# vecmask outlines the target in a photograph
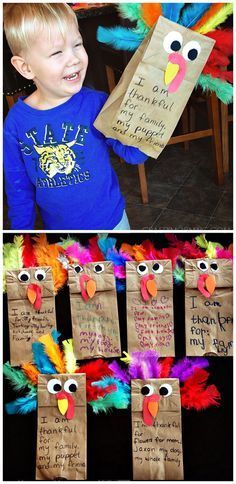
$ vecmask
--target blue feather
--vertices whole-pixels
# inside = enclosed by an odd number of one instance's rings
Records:
[[[107,260],[111,261],[116,266],[125,266],[125,264],[127,260],[127,258],[125,258],[120,254],[118,253],[116,249],[112,250],[109,250],[109,251],[106,256]]]
[[[97,41],[113,46],[116,50],[126,50],[135,51],[142,41],[144,37],[144,35],[136,33],[131,29],[119,26],[111,28],[106,28],[99,26],[97,32]]]
[[[186,4],[186,6],[183,11],[180,19],[178,23],[188,28],[190,28],[198,22],[206,11],[211,7],[212,3],[199,3],[195,2],[197,3]]]
[[[22,397],[17,398],[15,401],[5,404],[5,407],[6,411],[9,415],[18,414],[26,414],[36,410],[37,406],[37,394],[35,393],[30,393],[29,395]]]
[[[180,12],[182,8],[184,5],[184,3],[163,3],[162,6],[162,15],[166,18],[174,22],[178,23],[179,18],[180,16]]]
[[[45,353],[43,344],[39,342],[32,343],[33,360],[39,371],[43,374],[53,374],[57,373],[55,367],[51,362],[48,357]]]
[[[128,384],[121,382],[115,378],[108,376],[97,382],[93,382],[92,385],[102,388],[105,388],[110,385],[115,384],[116,386],[116,391],[113,392],[106,395],[102,398],[89,402],[93,409],[94,413],[101,411],[107,412],[111,408],[125,409],[129,406],[131,397],[130,392],[130,387]]]
[[[116,279],[116,288],[117,292],[121,292],[125,291],[126,286],[125,279],[121,280]]]
[[[107,251],[114,248],[116,244],[116,239],[112,237],[100,237],[98,240],[98,245],[104,256],[106,257]]]
[[[61,335],[62,334],[55,329],[53,329],[51,333],[53,339],[56,344],[60,343],[59,342],[59,339]]]

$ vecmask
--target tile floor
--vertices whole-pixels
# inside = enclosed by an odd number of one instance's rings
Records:
[[[233,226],[233,183],[232,168],[229,175],[225,176],[225,183],[221,186],[217,186],[214,181],[214,170],[210,138],[190,142],[189,151],[185,152],[182,144],[171,146],[167,146],[158,159],[148,159],[145,166],[147,175],[149,196],[149,204],[143,205],[141,200],[137,167],[120,162],[116,156],[112,154],[112,163],[118,176],[122,192],[126,199],[126,207],[132,230],[206,230],[231,230]],[[7,231],[10,227],[7,218],[7,208],[5,200],[4,205],[4,227]],[[35,230],[44,228],[38,215]]]

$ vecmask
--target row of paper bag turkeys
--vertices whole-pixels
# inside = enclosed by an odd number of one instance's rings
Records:
[[[202,410],[220,404],[220,393],[214,384],[208,384],[208,361],[203,358],[185,358],[177,362],[170,357],[160,359],[155,351],[133,352],[124,359],[127,364],[127,369],[122,368],[116,360],[110,363],[98,359],[79,366],[75,358],[72,340],[62,341],[63,352],[58,341],[59,336],[55,330],[51,334],[45,335],[32,344],[33,363],[23,363],[20,369],[11,368],[7,362],[4,366],[4,374],[15,390],[19,391],[21,396],[14,401],[6,404],[7,414],[25,414],[38,409],[36,472],[36,480],[79,480],[86,479],[87,471],[86,453],[87,439],[87,425],[86,402],[90,405],[95,413],[106,412],[111,408],[126,409],[131,402],[133,472],[134,480],[183,480],[183,458],[181,420],[181,407],[190,410]]]
[[[121,256],[121,252],[117,252],[106,250],[106,255],[110,253],[110,260],[106,260],[98,245],[98,238],[93,238],[93,250],[83,249],[77,242],[77,263],[72,255],[75,251],[74,243],[63,252],[62,248],[53,244],[54,257],[38,257],[37,263],[49,261],[50,265],[32,267],[32,257],[29,257],[30,249],[29,240],[26,241],[28,260],[28,267],[15,270],[6,270],[6,279],[10,343],[10,357],[12,365],[18,365],[23,359],[31,359],[31,343],[56,327],[56,318],[53,273],[55,266],[63,264],[62,272],[68,273],[73,339],[76,358],[80,360],[98,357],[115,357],[121,355],[119,322],[114,271],[122,273],[122,277],[126,276],[127,327],[128,345],[128,352],[150,350],[157,350],[161,356],[175,356],[173,301],[173,282],[172,263],[176,256],[176,249],[171,248],[158,252],[149,241],[132,248],[134,255],[126,243],[127,252],[125,257],[123,251],[123,266],[114,266],[112,261]],[[207,258],[205,254],[193,244],[195,258],[184,259],[185,273],[185,318],[186,352],[187,356],[206,355],[232,356],[233,323],[232,310],[232,258]],[[115,239],[103,239],[103,248],[113,245]],[[147,253],[147,242],[152,254],[151,260],[141,260]],[[96,254],[95,262],[86,262],[90,253]],[[43,251],[40,247],[41,254],[47,251],[47,245],[44,239]],[[158,254],[162,257],[166,250],[165,258],[155,258]],[[223,249],[223,255],[230,252]],[[167,256],[172,256],[172,262]]]

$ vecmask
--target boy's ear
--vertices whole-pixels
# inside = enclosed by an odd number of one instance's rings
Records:
[[[31,80],[35,77],[33,72],[30,66],[25,60],[25,59],[19,56],[14,56],[11,58],[11,62],[14,67],[21,75],[27,79]]]

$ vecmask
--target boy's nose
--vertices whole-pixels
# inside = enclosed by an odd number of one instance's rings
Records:
[[[79,57],[75,55],[73,51],[71,51],[68,55],[67,61],[67,65],[75,65],[79,63],[80,61]]]

